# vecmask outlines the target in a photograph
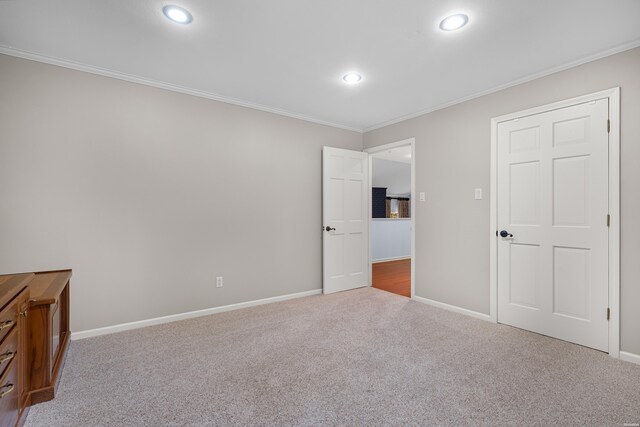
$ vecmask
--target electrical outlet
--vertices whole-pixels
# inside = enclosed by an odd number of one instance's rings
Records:
[[[420,192],[419,195],[419,201],[423,202],[427,199],[426,198],[425,192]]]
[[[223,276],[220,276],[216,277],[216,287],[219,288],[223,287]]]
[[[482,198],[482,188],[476,188],[474,191],[475,200],[481,200]]]

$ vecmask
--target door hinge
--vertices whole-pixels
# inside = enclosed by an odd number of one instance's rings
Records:
[[[606,223],[607,227],[610,227],[611,222],[611,218],[610,214],[607,214],[607,218]]]
[[[607,320],[610,320],[610,308],[607,308]]]
[[[607,121],[607,132],[610,133],[611,122],[609,118]]]

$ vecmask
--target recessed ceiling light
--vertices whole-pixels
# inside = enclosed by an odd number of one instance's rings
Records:
[[[358,83],[362,80],[362,76],[360,74],[353,72],[351,72],[344,75],[343,78],[344,81],[349,84],[354,84]]]
[[[168,5],[163,7],[162,11],[167,18],[174,22],[182,24],[186,24],[191,23],[193,19],[191,14],[185,9],[177,6],[172,5]]]
[[[453,31],[459,29],[463,27],[467,24],[469,19],[467,15],[463,14],[456,14],[447,17],[440,22],[439,28],[444,31]]]

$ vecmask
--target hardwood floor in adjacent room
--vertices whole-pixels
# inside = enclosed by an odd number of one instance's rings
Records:
[[[411,297],[411,259],[403,259],[403,260],[375,263],[372,266],[372,287],[407,297]]]

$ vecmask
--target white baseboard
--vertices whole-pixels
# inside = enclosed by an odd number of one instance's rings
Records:
[[[124,331],[177,321],[245,308],[288,300],[292,299],[321,294],[322,289],[315,290],[283,295],[274,297],[244,302],[222,306],[166,316],[121,324],[71,333],[71,340],[77,340]]]
[[[422,297],[414,296],[412,299],[418,302],[424,303],[432,306],[455,312],[473,317],[478,319],[487,321],[491,321],[490,315],[459,307],[436,301]]]
[[[386,258],[374,260],[371,261],[372,264],[379,263],[394,261],[402,260],[411,259],[411,256],[402,256],[400,257],[396,257]]]
[[[630,352],[620,351],[619,354],[621,360],[622,360],[640,365],[640,355],[635,354]]]

